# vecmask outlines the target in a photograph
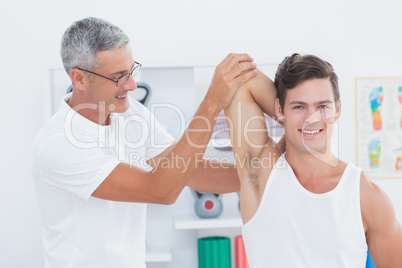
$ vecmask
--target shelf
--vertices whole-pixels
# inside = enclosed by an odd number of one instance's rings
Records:
[[[175,228],[178,230],[191,230],[208,229],[225,228],[229,228],[242,227],[242,221],[240,216],[225,216],[227,217],[222,217],[211,219],[201,219],[197,217],[190,217],[177,219],[175,222]]]
[[[147,249],[146,257],[146,261],[147,263],[164,262],[171,262],[172,260],[172,254],[170,250],[165,248],[166,249],[163,248],[159,249]]]

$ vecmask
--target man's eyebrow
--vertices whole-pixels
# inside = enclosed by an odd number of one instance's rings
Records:
[[[113,76],[119,74],[121,74],[122,75],[127,73],[127,70],[122,70],[124,71],[113,72],[115,73],[109,74],[109,76]],[[131,67],[129,72],[131,72],[131,71],[133,68],[135,64],[134,62],[133,65]]]
[[[299,104],[306,105],[306,103],[301,101],[292,101],[288,104]]]
[[[331,104],[335,102],[336,101],[328,100],[324,100],[317,103],[318,104]]]
[[[324,100],[322,101],[321,101],[314,103],[314,105],[321,104],[330,104],[335,102],[331,100]],[[307,103],[302,101],[292,101],[288,103],[292,105],[293,104],[307,105]]]

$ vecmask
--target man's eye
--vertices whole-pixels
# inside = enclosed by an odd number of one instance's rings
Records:
[[[119,77],[119,79],[128,77],[130,74],[129,72],[128,74],[126,74],[122,76]]]
[[[325,109],[329,107],[326,105],[320,105],[319,108],[321,109]]]
[[[123,75],[125,76],[119,76],[112,78],[117,81],[117,80],[121,79],[127,75]]]
[[[297,106],[294,106],[293,109],[302,109],[304,107],[300,105]]]

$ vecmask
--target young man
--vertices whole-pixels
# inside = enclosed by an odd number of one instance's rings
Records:
[[[237,91],[232,102],[225,110],[228,121],[231,139],[241,183],[241,211],[243,222],[243,235],[250,268],[272,267],[291,268],[365,267],[368,249],[376,267],[402,267],[402,230],[397,220],[391,203],[387,196],[356,167],[352,164],[341,161],[331,151],[331,140],[334,124],[341,114],[341,103],[339,96],[337,77],[330,64],[315,56],[295,54],[285,58],[278,68],[275,78],[275,84],[261,72]],[[285,127],[286,152],[282,155],[277,145],[267,133],[263,112],[276,117]]]
[[[34,177],[37,188],[37,196],[44,223],[43,241],[45,257],[45,267],[145,267],[145,235],[146,203],[170,204],[174,202],[186,184],[202,192],[211,181],[215,181],[216,191],[238,191],[239,185],[236,170],[232,167],[217,169],[207,164],[200,164],[216,119],[220,111],[228,105],[239,86],[256,75],[256,66],[247,54],[230,54],[217,67],[208,92],[181,139],[172,144],[174,140],[158,123],[150,112],[137,102],[126,95],[137,87],[133,77],[142,65],[134,60],[127,35],[117,27],[106,21],[95,18],[86,18],[72,24],[63,35],[61,53],[64,66],[73,83],[73,92],[63,98],[59,111],[48,121],[36,137],[34,151]],[[153,170],[147,163],[153,164]]]

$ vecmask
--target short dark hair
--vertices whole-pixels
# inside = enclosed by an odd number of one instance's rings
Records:
[[[275,77],[275,86],[277,90],[277,95],[283,113],[287,91],[294,88],[299,84],[304,81],[312,79],[321,78],[323,79],[328,78],[332,85],[335,102],[338,102],[340,97],[338,85],[338,78],[331,64],[316,56],[312,55],[306,55],[302,56],[299,54],[295,53],[289,57],[286,57],[278,67]]]

